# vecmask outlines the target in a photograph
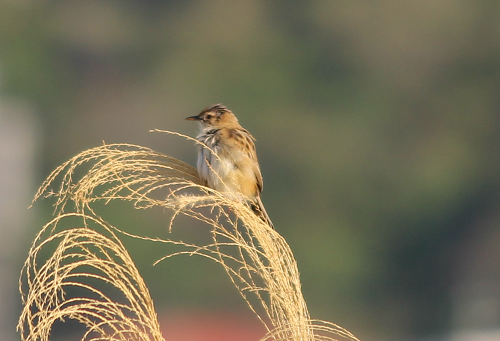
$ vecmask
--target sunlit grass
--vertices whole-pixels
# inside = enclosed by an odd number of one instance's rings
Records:
[[[281,235],[257,217],[244,201],[235,200],[201,185],[196,170],[187,164],[147,148],[126,144],[116,144],[102,146],[84,151],[57,168],[42,185],[36,195],[35,200],[41,196],[55,196],[55,218],[40,231],[32,245],[21,277],[24,308],[18,325],[24,340],[48,340],[54,322],[60,319],[75,319],[87,327],[87,332],[81,340],[163,340],[149,292],[127,251],[117,236],[117,232],[136,238],[182,246],[182,251],[166,255],[156,262],[164,261],[173,256],[183,254],[204,256],[223,266],[230,279],[252,311],[256,314],[269,332],[263,340],[333,340],[339,337],[352,340],[358,340],[345,329],[325,321],[311,320],[302,292],[297,265],[290,248]],[[211,233],[212,241],[204,245],[196,245],[177,240],[154,239],[133,235],[110,225],[94,211],[92,204],[98,201],[108,202],[112,200],[130,201],[135,208],[162,207],[173,211],[169,226],[170,231],[174,226],[176,216],[181,215],[203,222]],[[71,286],[82,288],[89,292],[89,296],[65,299],[65,290]],[[119,304],[98,287],[98,283],[118,289],[123,297]],[[39,253],[50,244],[56,244],[55,251],[45,260],[38,261]],[[61,228],[61,222],[72,218],[82,219],[80,227]],[[74,208],[76,212],[68,212],[68,207]],[[177,133],[164,132],[189,138]],[[50,190],[57,183],[57,189]]]

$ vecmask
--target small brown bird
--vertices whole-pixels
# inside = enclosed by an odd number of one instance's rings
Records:
[[[198,145],[198,158],[197,165],[199,176],[206,186],[236,198],[241,198],[241,195],[248,200],[253,211],[258,216],[270,226],[274,227],[262,203],[260,196],[263,186],[263,181],[257,157],[253,136],[239,124],[237,119],[233,112],[221,104],[217,104],[206,108],[199,115],[187,117],[186,120],[199,121],[202,130],[196,139],[204,145]]]

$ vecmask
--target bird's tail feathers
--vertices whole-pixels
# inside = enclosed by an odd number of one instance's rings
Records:
[[[261,200],[260,196],[255,199],[255,201],[251,202],[251,208],[257,216],[261,218],[264,222],[274,229],[274,226],[266,211],[264,206]]]

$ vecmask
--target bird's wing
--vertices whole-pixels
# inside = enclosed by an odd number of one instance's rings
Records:
[[[244,137],[244,142],[248,151],[248,157],[254,161],[253,166],[253,170],[255,175],[257,188],[258,190],[258,195],[263,189],[263,179],[260,168],[257,156],[255,142],[254,144],[255,139],[247,130],[243,129],[244,133],[242,134]]]

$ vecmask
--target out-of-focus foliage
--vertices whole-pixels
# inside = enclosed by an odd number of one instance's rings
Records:
[[[242,123],[256,138],[265,184],[263,200],[278,230],[285,236],[296,256],[301,271],[304,294],[312,316],[337,322],[364,339],[428,334],[455,328],[500,326],[500,278],[499,257],[495,247],[500,241],[499,218],[500,130],[500,2],[491,0],[279,1],[249,0],[217,1],[4,0],[0,2],[0,78],[2,93],[24,98],[37,108],[43,131],[39,182],[61,162],[84,149],[103,143],[124,142],[145,145],[194,164],[194,146],[147,132],[154,127],[196,134],[183,118],[195,114],[209,104],[223,102],[236,113]],[[168,276],[166,268],[149,266],[161,250],[143,251],[142,244],[131,242],[132,251],[157,303],[170,308],[184,304],[232,308],[230,285],[209,275],[216,269],[189,259],[179,259],[178,276]],[[142,226],[151,235],[166,235],[167,218],[159,211],[157,216],[130,213],[121,205],[107,208],[118,213],[111,223],[124,229]],[[161,295],[166,284],[178,292],[178,296]],[[488,309],[479,309],[482,301],[488,301]]]

